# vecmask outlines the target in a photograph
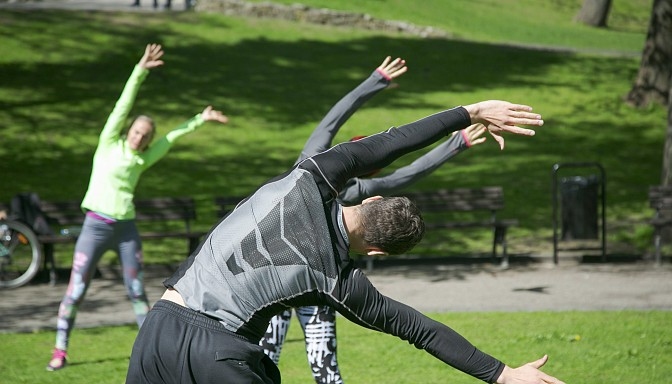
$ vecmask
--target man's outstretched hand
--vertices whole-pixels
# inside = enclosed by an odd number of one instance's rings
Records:
[[[543,357],[535,361],[526,364],[517,368],[511,368],[506,365],[496,382],[498,384],[565,384],[564,382],[539,370],[548,360],[548,356],[544,355]]]
[[[504,132],[520,135],[531,136],[535,134],[534,130],[520,127],[517,125],[540,126],[544,125],[540,114],[532,113],[532,107],[520,104],[514,104],[506,101],[494,100],[489,100],[465,106],[464,107],[470,114],[472,124],[479,123],[483,124],[488,130],[495,140],[499,143],[500,149],[504,149],[504,138],[500,135]]]

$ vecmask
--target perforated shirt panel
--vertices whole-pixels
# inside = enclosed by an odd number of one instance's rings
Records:
[[[238,207],[212,231],[184,274],[173,286],[183,297],[188,307],[219,320],[227,329],[236,332],[243,326],[258,328],[248,323],[257,313],[272,305],[285,302],[290,306],[291,299],[304,294],[326,293],[332,290],[337,278],[337,267],[324,205],[311,174],[298,168],[283,178],[262,186],[253,196]],[[265,324],[262,330],[252,329],[252,333],[265,331]]]

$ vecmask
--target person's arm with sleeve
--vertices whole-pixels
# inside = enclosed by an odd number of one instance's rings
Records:
[[[139,62],[135,66],[132,73],[127,81],[123,90],[120,96],[108,118],[99,138],[99,145],[113,144],[119,139],[129,113],[135,101],[137,94],[142,83],[146,78],[149,73],[149,70],[163,65],[164,62],[160,59],[163,55],[163,51],[161,45],[157,44],[147,44],[144,53]]]
[[[540,115],[531,112],[532,107],[495,100],[490,100],[441,112],[402,126],[354,142],[342,143],[303,162],[300,166],[312,173],[325,201],[336,197],[339,190],[349,179],[384,167],[400,156],[431,144],[449,133],[476,123],[484,124],[500,146],[504,148],[503,132],[532,136],[534,131],[516,125],[542,126],[543,122]],[[494,380],[501,384],[527,384],[564,383],[538,370],[547,360],[547,356],[518,368],[512,368],[479,351],[458,334],[440,323],[430,321],[414,310],[372,291],[369,282],[357,268],[349,273],[333,291],[334,301],[330,304],[354,321],[403,337],[422,348],[439,355],[442,360],[455,367],[485,380]],[[459,348],[456,355],[447,349]]]
[[[503,149],[504,141],[500,134],[504,132],[532,136],[535,131],[515,126],[520,125],[542,126],[543,122],[540,115],[532,112],[532,107],[496,100],[489,100],[436,113],[411,123],[376,134],[357,141],[341,143],[324,152],[307,159],[299,165],[313,174],[325,201],[336,197],[350,178],[367,174],[374,170],[383,168],[403,155],[427,146],[439,140],[452,132],[465,128],[472,124],[482,123]]]
[[[376,70],[364,81],[335,104],[314,130],[304,146],[296,163],[325,150],[331,147],[332,141],[335,136],[341,127],[352,115],[352,114],[377,93],[388,86],[392,80],[400,76],[407,71],[406,63],[404,59],[397,58],[393,60],[388,56]]]
[[[469,148],[484,142],[486,138],[482,136],[486,129],[482,124],[474,124],[460,131],[456,132],[448,139],[424,155],[415,160],[412,164],[398,169],[388,175],[382,177],[366,178],[359,177],[351,179],[339,195],[339,201],[346,205],[353,205],[358,204],[366,198],[377,195],[391,195],[411,185],[422,178],[432,173],[450,159]]]
[[[449,365],[472,376],[489,383],[546,384],[550,383],[563,384],[560,380],[544,373],[538,369],[546,362],[547,356],[518,368],[510,368],[497,359],[481,351],[453,329],[424,315],[418,311],[404,304],[382,295],[370,282],[361,270],[350,267],[344,270],[344,277],[332,294],[333,301],[331,305],[352,322],[368,328],[396,336],[412,344],[418,349],[422,349]]]
[[[145,160],[145,167],[148,167],[155,163],[167,153],[177,139],[195,130],[206,122],[211,121],[218,122],[225,125],[229,119],[220,111],[214,110],[212,106],[207,106],[204,110],[168,133],[164,136],[158,139],[147,148],[142,155]]]

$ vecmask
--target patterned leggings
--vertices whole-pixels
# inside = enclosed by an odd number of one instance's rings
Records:
[[[305,341],[307,356],[315,382],[319,384],[343,384],[337,360],[335,310],[327,306],[308,306],[295,309],[305,336]],[[264,336],[259,343],[264,349],[266,353],[274,362],[278,364],[282,347],[286,337],[291,318],[291,310],[286,310],[272,319]]]
[[[71,274],[66,292],[59,306],[55,347],[59,349],[67,350],[70,334],[74,326],[77,310],[83,301],[97,264],[105,252],[109,250],[116,251],[120,258],[123,269],[123,276],[128,296],[132,303],[138,326],[141,326],[149,309],[149,305],[144,289],[142,267],[142,250],[138,231],[133,220],[120,221],[109,223],[87,215],[76,244]]]

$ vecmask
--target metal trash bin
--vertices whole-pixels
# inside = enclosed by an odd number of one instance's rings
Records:
[[[558,265],[558,254],[561,249],[560,245],[561,239],[567,243],[563,250],[573,251],[584,250],[600,250],[602,261],[607,262],[606,251],[606,174],[603,166],[596,162],[571,162],[569,163],[555,163],[552,168],[552,209],[553,231],[553,258],[554,264]],[[596,168],[600,174],[582,172],[578,175],[564,177],[560,180],[559,176],[560,170],[568,168]],[[599,247],[594,245],[596,239],[600,243]]]
[[[597,175],[590,175],[588,176],[576,176],[561,178],[559,187],[561,198],[561,240],[598,239],[598,197],[600,185],[600,181]]]

